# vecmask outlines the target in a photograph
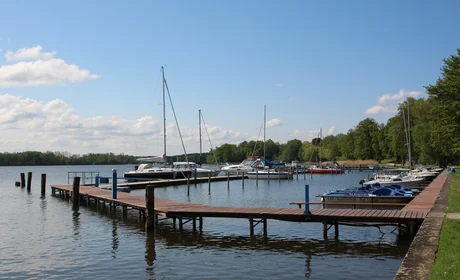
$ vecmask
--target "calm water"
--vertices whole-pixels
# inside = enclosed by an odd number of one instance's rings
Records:
[[[408,248],[408,243],[400,240],[391,232],[394,228],[383,228],[383,237],[377,228],[361,228],[341,226],[339,241],[335,241],[331,230],[329,241],[322,239],[322,224],[294,223],[268,220],[268,238],[263,238],[261,227],[256,227],[254,239],[249,237],[249,222],[243,219],[204,219],[203,234],[193,234],[188,223],[182,233],[172,227],[169,221],[162,221],[154,234],[146,234],[142,225],[138,225],[136,213],[130,213],[124,218],[120,211],[111,214],[104,210],[99,211],[85,204],[74,210],[70,202],[57,197],[51,197],[49,186],[45,198],[40,198],[40,173],[47,173],[48,185],[67,183],[67,171],[100,171],[101,175],[110,176],[112,168],[118,168],[120,173],[130,166],[56,166],[52,167],[0,167],[1,214],[0,219],[0,279],[87,279],[91,278],[112,279],[325,279],[392,279],[398,268]],[[312,201],[319,199],[313,196],[329,189],[354,185],[369,173],[363,172],[344,175],[317,175],[305,181],[301,175],[299,180],[276,182],[261,182],[256,187],[254,181],[246,180],[244,190],[240,181],[232,181],[229,191],[226,182],[213,183],[210,195],[207,184],[192,185],[189,198],[183,186],[156,189],[156,196],[210,205],[237,206],[290,207],[289,202],[303,200],[305,182],[310,185]],[[14,187],[14,182],[19,180],[19,172],[33,172],[32,192],[28,194],[25,188]],[[143,195],[142,189],[132,192]]]

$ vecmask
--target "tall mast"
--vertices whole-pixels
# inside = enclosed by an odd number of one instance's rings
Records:
[[[408,148],[409,166],[410,171],[409,169],[410,174],[412,174],[412,170],[411,153],[411,144],[410,127],[410,103],[409,99],[407,99],[408,107],[407,106],[408,112]]]
[[[318,144],[319,148],[320,148],[322,140],[322,128],[320,128],[320,135],[319,146]],[[321,158],[319,155],[319,161],[321,167]],[[319,153],[318,151],[318,156],[319,154]]]
[[[163,158],[166,163],[166,118],[165,93],[165,79],[164,72],[164,68],[162,65],[161,69],[162,73],[162,77],[163,95],[163,122],[164,128],[163,132],[164,136],[164,151]]]
[[[263,147],[263,154],[265,160],[265,149],[266,133],[266,105],[264,105],[264,137],[263,142],[264,140]]]
[[[200,164],[201,166],[202,160],[202,143],[201,126],[201,109],[199,109],[199,133],[200,149],[200,154],[199,158]]]

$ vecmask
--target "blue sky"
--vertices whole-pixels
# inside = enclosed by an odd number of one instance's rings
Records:
[[[2,1],[0,12],[0,64],[4,69],[0,73],[0,94],[5,101],[0,101],[0,111],[9,117],[0,118],[0,129],[11,136],[0,143],[2,151],[37,150],[62,150],[78,153],[109,151],[142,154],[162,154],[158,139],[161,135],[161,65],[166,65],[166,75],[181,128],[185,135],[188,152],[197,152],[197,109],[202,109],[214,145],[256,138],[263,119],[263,105],[267,104],[267,120],[271,120],[266,137],[283,142],[296,137],[302,140],[310,140],[321,126],[325,132],[337,133],[345,132],[367,116],[383,122],[393,115],[394,106],[409,95],[423,97],[425,85],[436,82],[443,59],[454,53],[460,46],[458,34],[460,2],[456,1],[163,1],[99,1]],[[168,143],[171,153],[182,152],[168,103]],[[42,46],[24,59],[17,50]],[[46,105],[58,98],[56,110]],[[35,63],[43,63],[40,71]],[[5,56],[10,51],[10,60]]]

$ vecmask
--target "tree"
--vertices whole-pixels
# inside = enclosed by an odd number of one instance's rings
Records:
[[[300,153],[299,153],[302,146],[302,142],[298,139],[294,139],[287,142],[286,145],[283,150],[281,155],[281,159],[286,162],[290,162],[299,159],[299,157]]]

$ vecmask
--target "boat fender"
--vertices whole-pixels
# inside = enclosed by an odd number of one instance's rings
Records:
[[[362,180],[359,181],[359,184],[362,185],[366,182],[363,178]]]

